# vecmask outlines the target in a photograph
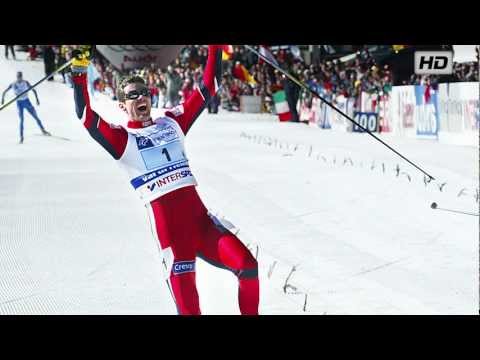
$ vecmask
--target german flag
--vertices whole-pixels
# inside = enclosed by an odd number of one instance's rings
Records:
[[[239,79],[244,82],[248,83],[250,85],[256,85],[256,82],[254,78],[243,65],[239,62],[238,61],[233,69],[233,76]]]
[[[232,45],[224,45],[223,47],[222,56],[222,60],[226,61],[227,60],[231,60],[233,55],[234,50]]]

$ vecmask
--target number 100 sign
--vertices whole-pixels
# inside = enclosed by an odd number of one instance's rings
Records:
[[[378,115],[377,113],[369,112],[356,112],[354,115],[354,120],[364,128],[365,128],[371,132],[377,132],[378,130]],[[353,132],[364,132],[364,130],[360,127],[354,123],[353,128]]]

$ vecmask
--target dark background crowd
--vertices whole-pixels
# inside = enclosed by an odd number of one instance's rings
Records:
[[[454,64],[454,73],[447,77],[412,75],[401,78],[388,61],[381,60],[369,51],[366,45],[358,50],[353,58],[343,62],[340,58],[311,59],[308,65],[299,53],[286,48],[278,47],[273,53],[280,66],[330,100],[340,95],[349,98],[358,99],[361,93],[388,95],[394,85],[428,85],[435,89],[439,82],[479,81],[478,62]],[[224,61],[221,91],[209,106],[209,112],[217,113],[219,107],[232,111],[240,111],[240,96],[245,95],[255,95],[261,97],[261,107],[263,112],[274,112],[273,94],[279,90],[284,90],[295,122],[299,120],[295,109],[299,99],[308,103],[312,100],[310,93],[302,89],[281,74],[242,46],[233,46],[228,60]],[[173,62],[166,68],[159,68],[154,64],[127,72],[143,77],[151,91],[153,106],[162,108],[174,106],[187,100],[201,80],[208,53],[205,45],[187,45]],[[24,45],[22,51],[28,51],[29,60],[43,59],[45,66],[45,73],[48,74],[69,60],[75,45]],[[99,78],[93,85],[95,90],[103,93],[115,100],[116,87],[123,73],[113,67],[100,53],[92,60]],[[248,80],[237,75],[239,66],[243,67],[251,76]],[[5,45],[5,58],[10,53],[15,60],[14,45]],[[68,71],[62,71],[62,80],[71,86]]]

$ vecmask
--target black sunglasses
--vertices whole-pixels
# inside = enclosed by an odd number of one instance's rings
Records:
[[[128,100],[135,100],[139,98],[140,96],[141,95],[146,96],[150,96],[150,91],[146,88],[142,88],[139,90],[133,90],[125,94],[125,98]]]

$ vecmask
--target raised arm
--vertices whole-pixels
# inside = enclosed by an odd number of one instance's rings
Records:
[[[202,81],[191,97],[184,103],[166,112],[167,115],[174,118],[179,124],[184,133],[187,134],[187,133],[195,121],[208,104],[211,99],[217,92],[221,83],[222,65],[222,45],[209,45],[208,50],[208,57]]]
[[[86,66],[83,72],[79,66],[72,68],[73,72],[72,77],[74,85],[74,96],[76,112],[79,119],[83,119],[84,126],[88,131],[92,138],[100,144],[113,158],[118,160],[122,155],[126,147],[128,138],[127,132],[123,127],[114,125],[109,123],[100,117],[90,106],[90,100],[87,88],[87,79]]]

